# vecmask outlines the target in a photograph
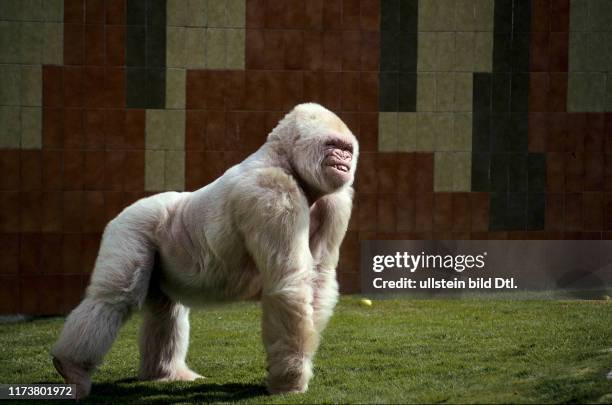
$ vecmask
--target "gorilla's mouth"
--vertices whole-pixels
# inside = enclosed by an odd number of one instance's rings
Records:
[[[347,181],[349,178],[353,155],[353,147],[352,143],[340,138],[332,137],[325,144],[325,152],[324,165],[332,169],[332,172],[342,181]]]
[[[349,168],[347,165],[341,164],[337,164],[333,165],[329,165],[331,166],[335,169],[341,172],[348,173],[350,169]]]

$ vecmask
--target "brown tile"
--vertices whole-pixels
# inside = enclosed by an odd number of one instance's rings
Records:
[[[566,32],[550,32],[550,71],[555,72],[566,72],[568,69],[568,52],[569,34]]]
[[[584,191],[603,191],[604,185],[604,171],[605,165],[604,158],[604,154],[599,152],[587,152],[584,156]]]
[[[363,112],[374,112],[378,111],[379,91],[379,87],[378,74],[374,72],[361,72],[360,77],[360,84],[359,88],[360,94],[359,109]]]
[[[67,107],[83,107],[83,74],[81,66],[66,66],[63,70],[63,95],[64,105]]]
[[[557,152],[561,152],[565,150],[566,139],[568,128],[568,115],[564,113],[553,113],[548,115],[548,130],[546,143],[548,151]]]
[[[62,264],[61,255],[56,254],[62,250],[62,235],[57,233],[49,233],[47,234],[43,234],[42,239],[42,248],[41,269],[43,273],[50,274],[57,274],[62,272]]]
[[[267,63],[266,52],[266,44],[264,31],[259,29],[246,29],[245,46],[245,50],[246,54],[245,59],[245,65],[246,69],[261,69],[265,68]]]
[[[552,7],[551,12],[551,31],[569,32],[570,0],[556,0],[551,2]]]
[[[33,191],[42,189],[42,163],[41,152],[38,150],[22,150],[20,157],[20,168],[21,190]]]
[[[319,30],[322,28],[323,20],[323,12],[324,0],[314,0],[310,1],[304,2],[304,27],[310,29]]]
[[[395,186],[398,193],[402,193],[414,195],[416,191],[415,173],[416,171],[414,154],[406,153],[397,153],[397,171],[394,177],[395,181]]]
[[[319,31],[305,31],[303,36],[304,40],[303,45],[303,66],[305,70],[316,71],[321,70],[323,65],[323,32]]]
[[[124,25],[126,22],[126,0],[105,0],[106,24],[120,25]],[[107,25],[107,29],[109,28]]]
[[[583,193],[583,224],[585,230],[598,231],[603,229],[604,207],[604,200],[603,193],[599,192],[593,193]]]
[[[187,70],[186,85],[186,105],[188,109],[206,109],[207,80],[207,72],[203,70]]]
[[[488,231],[489,227],[489,206],[490,200],[489,193],[469,193],[470,201],[471,223],[471,231],[482,232]]]
[[[64,166],[63,181],[65,190],[83,190],[84,159],[83,150],[66,150],[64,153]]]
[[[122,109],[105,109],[105,122],[104,126],[105,140],[104,142],[107,150],[112,149],[124,149],[126,111]]]
[[[71,234],[64,234],[61,254],[63,266],[63,273],[72,274],[76,274],[81,272],[81,256],[83,248],[82,234],[78,233]]]
[[[123,68],[110,67],[105,69],[104,80],[104,91],[103,95],[104,99],[104,106],[110,108],[125,108],[126,90],[126,76],[125,69]]]
[[[360,151],[376,151],[378,147],[378,113],[362,113],[359,115],[360,121],[360,129],[358,141],[359,141]]]
[[[547,161],[547,190],[550,192],[565,192],[565,153],[548,153],[546,161]]]
[[[207,94],[206,107],[209,109],[216,109],[221,110],[225,109],[225,89],[226,71],[208,71],[207,88]]]
[[[226,130],[225,113],[221,111],[207,111],[205,120],[206,124],[205,133],[205,150],[220,151],[225,148],[225,136]]]
[[[610,154],[605,154],[604,157],[604,190],[607,191],[612,191],[612,155]]]
[[[84,105],[89,108],[101,108],[106,107],[105,102],[105,76],[104,67],[99,67],[89,66],[84,68],[83,67],[84,79]]]
[[[185,173],[185,180],[186,190],[191,191],[195,190],[206,184],[205,181],[203,168],[205,167],[204,155],[203,152],[197,151],[192,151],[186,150]]]
[[[125,66],[125,54],[126,32],[125,26],[113,26],[107,25],[105,28],[106,52],[106,66]]]
[[[579,192],[584,190],[585,172],[584,153],[578,152],[566,154],[564,163],[566,176],[565,186],[567,191],[572,192]]]
[[[56,276],[45,276],[38,280],[39,288],[40,293],[39,300],[38,315],[55,315],[59,314],[61,297],[61,280]],[[43,286],[46,288],[41,288]]]
[[[565,151],[570,152],[584,152],[584,138],[587,131],[587,127],[586,114],[580,113],[573,113],[568,115],[567,124],[568,125],[567,134],[565,142]]]
[[[267,74],[263,71],[250,71],[245,78],[245,95],[244,106],[246,110],[259,110],[265,103],[266,80]]]
[[[546,31],[547,32],[532,32],[531,35],[530,64],[530,68],[531,72],[548,72],[550,68],[550,33]]]
[[[360,0],[360,15],[361,29],[365,31],[378,31],[380,28],[380,0]]]
[[[19,234],[0,234],[0,274],[4,275],[9,274],[17,274],[19,270]]]
[[[604,229],[607,230],[612,230],[612,193],[606,192],[604,195]],[[611,235],[606,235],[609,236]]]
[[[108,190],[119,191],[123,190],[123,169],[125,154],[125,152],[121,150],[114,150],[110,151],[105,151],[105,189]]]
[[[227,110],[242,110],[244,105],[246,80],[245,73],[244,71],[228,71],[226,74],[225,97],[225,103]]]
[[[341,109],[342,75],[342,73],[336,72],[323,72],[322,98],[323,104],[328,108],[335,111]]]
[[[377,232],[396,232],[397,216],[397,207],[396,194],[378,194],[377,207]]]
[[[531,73],[529,81],[530,88],[529,91],[529,111],[534,112],[544,112],[549,111],[549,73]]]
[[[0,173],[3,173],[0,177],[0,190],[18,190],[20,183],[20,150],[0,150]]]
[[[105,63],[105,48],[106,50],[105,26],[101,24],[87,24],[85,27],[85,65],[103,66]]]
[[[44,190],[62,190],[63,186],[63,151],[58,151],[42,150],[42,186]]]
[[[80,24],[70,24],[66,23],[64,26],[64,65],[82,65],[84,61],[84,25]]]
[[[582,206],[583,195],[580,193],[569,194],[569,193],[565,195],[565,229],[569,231],[579,231],[583,229]]]
[[[265,20],[265,28],[286,28],[285,23],[288,3],[282,1],[268,2],[266,4],[265,13],[266,11]]]
[[[123,167],[124,179],[123,189],[126,191],[140,191],[144,189],[145,155],[144,150],[138,150],[134,151],[125,151],[125,158]]]
[[[104,132],[105,120],[105,114],[104,110],[98,109],[88,109],[84,111],[84,146],[87,148],[103,148],[105,140]]]
[[[398,169],[398,166],[396,153],[377,153],[376,172],[378,179],[378,193],[392,193],[396,192],[396,185]]]
[[[342,0],[326,0],[323,4],[323,28],[329,30],[338,29],[342,29]]]
[[[86,232],[101,232],[106,224],[106,214],[104,204],[104,193],[101,191],[87,191],[83,193],[83,230]]]
[[[356,184],[356,188],[359,193],[376,193],[378,188],[377,160],[377,153],[364,152],[359,155],[359,163],[357,167]]]
[[[72,233],[77,232],[82,232],[83,218],[83,191],[65,191],[63,194],[63,226],[64,232]]]
[[[360,0],[342,0],[342,28],[346,30],[356,30],[361,28],[361,21],[360,17],[361,13],[361,7]]]
[[[343,52],[342,53],[342,71],[357,71],[361,69],[361,55],[360,51],[362,40],[360,31],[352,30],[348,30],[341,33],[342,45]]]
[[[375,71],[379,70],[380,64],[380,32],[371,32],[365,31],[361,35],[362,39],[360,55],[361,59],[361,69],[365,71]]]
[[[360,103],[360,72],[343,72],[341,78],[342,91],[341,106],[342,111],[359,111]]]
[[[434,193],[434,231],[448,231],[452,230],[453,223],[452,198],[452,193]]]
[[[63,68],[56,66],[45,65],[43,68],[43,105],[46,107],[61,107],[64,105],[63,96]]]
[[[144,149],[145,141],[145,110],[139,109],[127,109],[125,115],[125,121],[124,144],[126,148],[135,149]]]
[[[547,119],[547,115],[544,113],[529,113],[528,118],[529,122],[528,133],[528,150],[531,152],[543,152],[547,151],[547,147],[546,143],[548,130]]]
[[[21,208],[20,205],[19,192],[15,191],[2,191],[0,194],[0,232],[20,232],[20,212]]]
[[[416,179],[415,188],[417,193],[430,192],[433,190],[433,153],[415,153],[415,167]]]
[[[416,214],[415,216],[415,198],[414,194],[396,194],[397,214],[397,230],[401,232],[409,232],[415,229]]]
[[[469,232],[471,229],[471,220],[470,197],[470,193],[452,193],[452,228],[453,232]]]
[[[312,102],[316,102],[320,103],[322,99],[323,88],[322,87],[322,77],[323,77],[321,72],[315,72],[305,71],[303,78],[303,89],[304,99]]]
[[[360,292],[360,278],[358,274],[348,273],[338,273],[339,287],[341,294],[355,294]]]
[[[42,271],[41,267],[42,255],[42,235],[39,233],[35,233],[31,234],[22,234],[20,240],[20,247],[19,262],[20,272],[22,275],[27,274],[40,274]]]
[[[604,113],[605,128],[604,141],[604,145],[605,153],[612,153],[612,113]]]
[[[61,191],[48,191],[42,193],[42,223],[41,230],[44,232],[62,232],[62,195]]]
[[[186,110],[186,123],[185,146],[186,150],[202,151],[204,149],[206,133],[206,114],[205,110]]]
[[[105,176],[104,178],[105,170],[105,152],[102,150],[89,150],[84,152],[84,160],[83,183],[84,190],[103,190],[105,185]]]
[[[266,30],[264,33],[265,48],[264,53],[265,57],[264,68],[269,69],[275,69],[279,70],[284,68],[284,59],[285,47],[283,30]]]
[[[323,36],[323,53],[322,66],[323,70],[332,71],[338,71],[342,70],[342,65],[343,45],[341,32],[333,31],[324,31]]]
[[[105,223],[107,223],[113,219],[124,209],[126,205],[125,203],[124,192],[120,191],[104,191],[105,219]]]
[[[80,302],[84,295],[83,276],[79,275],[72,275],[70,276],[64,276],[61,278],[61,282],[60,305],[59,310],[61,314],[65,314],[76,307]]]
[[[64,23],[76,23],[80,24],[84,23],[85,14],[84,0],[64,0]]]
[[[105,0],[85,0],[85,19],[87,24],[105,24]]]
[[[550,26],[551,18],[551,0],[533,0],[531,6],[531,30],[538,32],[546,32],[550,31],[551,25]]]
[[[20,312],[23,313],[33,315],[39,315],[39,306],[40,295],[38,290],[39,286],[42,286],[42,282],[36,277],[22,277],[20,280]]]
[[[373,194],[359,194],[358,192],[357,196],[359,207],[359,219],[358,219],[360,231],[376,231],[377,227],[377,206],[378,196]]]
[[[63,120],[63,110],[58,108],[43,108],[43,148],[59,148],[63,147],[63,129],[64,125]]]
[[[80,149],[83,145],[83,110],[75,108],[66,108],[64,111],[64,128],[63,143],[65,149]]]
[[[262,28],[265,26],[266,8],[266,0],[246,0],[246,28]]]
[[[20,287],[19,278],[16,276],[5,276],[0,279],[0,314],[13,315],[17,313],[22,313],[20,299]]]
[[[21,216],[20,220],[21,232],[41,232],[42,214],[42,191],[22,191],[19,198],[20,204],[20,212]],[[13,212],[14,215],[17,212]]]
[[[291,70],[303,68],[303,47],[304,39],[302,30],[287,30],[283,32],[284,50],[284,55],[283,59],[284,63],[284,69],[289,69]]]
[[[605,115],[600,113],[587,113],[587,128],[584,141],[584,149],[588,152],[602,152],[604,149],[605,123]]]
[[[415,203],[415,214],[416,218],[415,223],[415,231],[420,232],[427,232],[433,230],[433,221],[434,199],[434,194],[431,192],[420,192],[416,194]]]
[[[567,73],[551,73],[550,78],[550,99],[549,97],[551,111],[556,112],[562,112],[566,111],[567,89],[567,79],[568,81]]]

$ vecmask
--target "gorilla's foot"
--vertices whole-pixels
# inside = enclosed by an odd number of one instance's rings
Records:
[[[91,390],[91,381],[89,373],[90,369],[67,360],[63,360],[53,356],[53,364],[59,374],[60,374],[67,384],[76,384],[76,399],[82,399],[88,396]]]
[[[166,382],[177,381],[193,381],[200,378],[206,378],[202,376],[186,367],[184,367],[166,373],[154,375],[141,375],[140,380],[157,381]]]
[[[305,393],[308,389],[308,384],[297,384],[279,383],[269,382],[267,386],[268,392],[273,395],[277,394],[300,393]]]

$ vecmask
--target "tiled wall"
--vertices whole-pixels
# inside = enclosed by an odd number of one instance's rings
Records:
[[[92,269],[104,224],[124,207],[139,198],[162,190],[194,190],[208,183],[262,144],[268,132],[291,106],[304,101],[316,101],[339,113],[360,140],[362,152],[357,178],[355,208],[343,248],[338,276],[344,293],[358,291],[359,239],[575,239],[612,237],[612,33],[612,1],[601,0],[0,0],[0,313],[52,314],[67,311],[78,302]]]

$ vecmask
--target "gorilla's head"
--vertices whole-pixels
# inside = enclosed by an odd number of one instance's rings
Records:
[[[345,124],[337,115],[318,104],[306,103],[297,106],[287,115],[271,133],[268,140],[280,143],[289,160],[290,165],[295,174],[308,190],[307,191],[316,195],[322,195],[334,192],[343,187],[352,185],[356,169],[359,148],[357,140]]]

